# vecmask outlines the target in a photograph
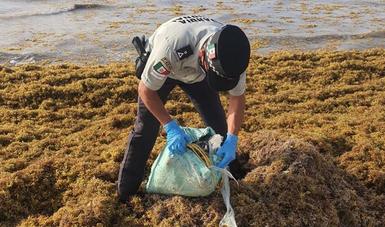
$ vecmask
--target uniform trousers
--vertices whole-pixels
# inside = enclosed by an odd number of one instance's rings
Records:
[[[136,193],[143,179],[147,160],[159,133],[160,123],[146,107],[140,97],[138,97],[137,115],[134,127],[128,138],[127,146],[120,167],[117,187],[120,201],[124,202],[128,200],[129,196]],[[226,116],[223,108],[221,104],[218,92],[212,89],[206,80],[191,84],[184,83],[170,78],[167,78],[164,84],[157,92],[164,105],[169,94],[175,86],[179,86],[188,96],[200,114],[206,125],[211,127],[217,133],[226,138],[227,130]],[[240,168],[239,162],[235,160],[229,164],[231,173],[236,168]]]

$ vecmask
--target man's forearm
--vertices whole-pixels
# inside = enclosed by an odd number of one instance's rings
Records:
[[[162,125],[166,124],[167,122],[171,121],[171,117],[165,108],[157,92],[150,89],[145,86],[141,80],[138,88],[138,92],[140,97],[147,108],[157,119]]]
[[[245,106],[245,97],[244,95],[238,96],[231,96],[230,94],[229,98],[229,102],[227,118],[228,132],[232,134],[237,135],[243,122]]]

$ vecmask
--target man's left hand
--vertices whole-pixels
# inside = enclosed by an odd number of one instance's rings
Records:
[[[235,159],[236,150],[238,138],[236,135],[229,133],[227,133],[227,135],[226,139],[224,143],[218,150],[216,154],[218,156],[222,158],[221,162],[219,162],[216,166],[220,168],[225,168],[229,163]]]

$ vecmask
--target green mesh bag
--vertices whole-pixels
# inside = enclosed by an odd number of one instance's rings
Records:
[[[210,127],[202,129],[190,128],[182,128],[192,139],[192,143],[200,146],[200,150],[206,152],[205,158],[197,154],[196,149],[192,149],[193,146],[186,148],[186,152],[181,155],[178,154],[172,155],[166,146],[160,153],[152,166],[150,175],[146,187],[146,191],[150,193],[170,194],[197,197],[200,196],[207,196],[213,192],[221,179],[221,173],[213,167],[220,159],[215,154],[216,150],[220,145],[223,138],[219,135],[215,135],[215,133]]]

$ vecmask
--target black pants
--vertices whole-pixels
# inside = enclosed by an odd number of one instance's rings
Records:
[[[136,122],[133,131],[129,134],[127,147],[125,151],[124,158],[120,166],[118,182],[118,192],[119,198],[122,202],[127,201],[128,196],[136,193],[140,185],[143,178],[146,162],[158,136],[160,124],[157,120],[146,107],[138,96],[138,106]],[[225,113],[220,101],[218,93],[214,90],[210,88],[206,80],[192,84],[188,84],[168,78],[163,86],[157,91],[159,96],[163,103],[165,103],[169,94],[177,84],[181,89],[186,92],[203,119],[206,125],[214,129],[216,133],[221,134],[225,139],[227,131],[227,126]],[[235,162],[230,163],[230,171],[231,169]]]

